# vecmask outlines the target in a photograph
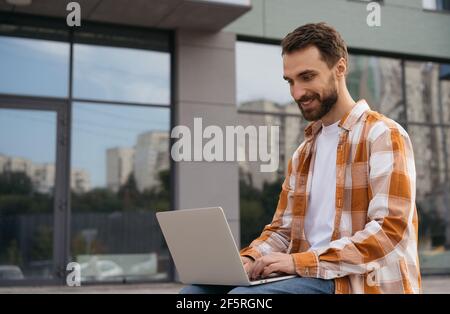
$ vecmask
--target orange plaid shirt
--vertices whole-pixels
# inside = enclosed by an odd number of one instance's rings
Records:
[[[276,211],[271,223],[265,227],[261,235],[246,248],[241,250],[241,255],[257,258],[273,252],[284,252],[292,254],[297,274],[301,276],[335,280],[335,293],[421,293],[421,280],[417,248],[418,238],[418,221],[415,203],[416,179],[414,159],[411,141],[405,130],[397,123],[370,109],[365,100],[360,100],[354,107],[339,123],[340,131],[336,162],[335,219],[331,241],[327,247],[312,250],[305,236],[304,225],[311,188],[311,179],[314,173],[315,141],[321,128],[321,122],[313,122],[305,130],[305,140],[296,151],[289,163],[287,176],[283,184]]]

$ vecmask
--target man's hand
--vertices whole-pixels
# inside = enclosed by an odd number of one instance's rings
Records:
[[[287,274],[296,274],[294,261],[290,254],[276,252],[262,257],[257,259],[253,264],[249,276],[251,280],[255,280],[260,278],[264,278],[273,273],[279,272]]]
[[[241,256],[241,260],[243,264],[245,270],[248,275],[250,275],[250,272],[254,263],[254,260],[250,258],[245,256]]]

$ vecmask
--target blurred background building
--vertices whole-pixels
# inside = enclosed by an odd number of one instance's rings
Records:
[[[81,26],[69,27],[66,22],[68,0],[0,0],[0,285],[65,284],[66,264],[72,260],[81,264],[83,282],[111,282],[170,281],[174,279],[173,265],[155,218],[155,211],[222,205],[238,244],[247,245],[272,218],[288,160],[303,139],[303,130],[306,125],[283,80],[280,41],[288,32],[305,23],[325,21],[337,28],[349,46],[349,71],[347,82],[354,99],[365,98],[372,108],[400,122],[410,134],[415,150],[417,173],[417,204],[420,216],[420,255],[423,274],[450,274],[450,0],[378,0],[381,12],[380,26],[367,25],[368,1],[348,0],[80,0]],[[260,162],[205,161],[173,162],[170,158],[170,130],[176,125],[185,125],[192,129],[195,117],[203,118],[203,126],[279,126],[279,170],[272,173],[261,173]],[[237,150],[248,155],[248,143],[239,143]]]

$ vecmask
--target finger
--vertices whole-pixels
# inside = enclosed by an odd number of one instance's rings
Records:
[[[251,264],[253,263],[248,263],[244,265],[244,268],[247,274],[249,275],[253,265]]]
[[[276,272],[280,270],[280,264],[278,263],[273,263],[268,266],[265,267],[262,274],[262,277],[267,277],[271,274]]]
[[[270,264],[273,263],[273,258],[269,256],[262,258],[255,263],[255,264],[252,271],[252,277],[250,278],[257,279],[262,276],[261,275],[264,270],[265,267]]]
[[[254,263],[254,264],[252,268],[250,277],[251,279],[255,279],[258,278],[261,272],[265,265],[264,266],[264,262],[263,258],[259,259]]]

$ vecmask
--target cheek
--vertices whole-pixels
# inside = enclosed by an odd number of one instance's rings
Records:
[[[326,93],[327,95],[327,90],[329,89],[329,85],[328,87],[327,85],[322,83],[318,83],[315,87],[314,89],[321,97],[325,95]]]
[[[306,83],[305,87],[306,87],[308,91],[315,93],[321,93],[323,89],[323,87],[322,82],[318,79],[316,78],[311,81]]]

